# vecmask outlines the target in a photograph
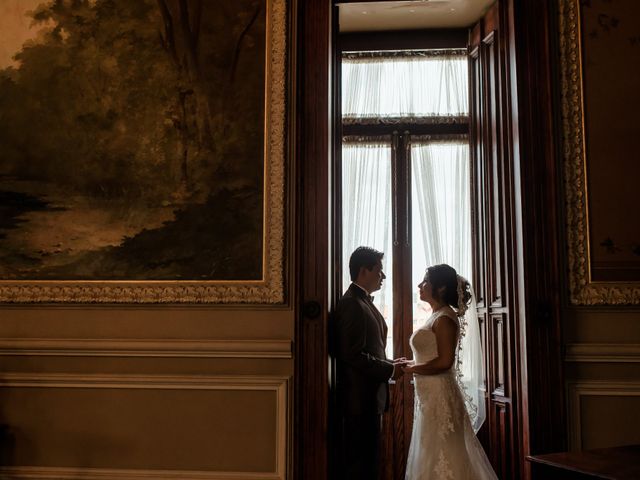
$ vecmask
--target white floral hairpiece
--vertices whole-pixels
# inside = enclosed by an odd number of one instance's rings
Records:
[[[457,275],[457,292],[458,296],[457,315],[458,317],[462,317],[466,312],[468,308],[467,304],[464,300],[464,284],[468,283],[466,279],[460,275]]]

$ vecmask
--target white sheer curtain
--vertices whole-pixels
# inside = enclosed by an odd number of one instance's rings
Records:
[[[412,190],[412,276],[414,286],[422,281],[426,268],[434,264],[446,263],[452,266],[461,275],[468,279],[472,279],[471,250],[470,194],[469,146],[466,142],[435,142],[412,144],[411,151]],[[414,308],[414,329],[431,315],[430,305],[420,300],[416,289],[413,300]]]
[[[467,142],[452,142],[443,141],[420,144],[413,144],[411,148],[412,169],[412,214],[414,283],[419,283],[423,277],[425,267],[439,263],[447,263],[468,279],[472,278],[471,251],[470,182],[469,147]]]
[[[351,282],[348,265],[351,253],[359,246],[369,246],[384,252],[383,268],[387,277],[380,291],[374,294],[374,303],[382,313],[389,328],[387,346],[387,357],[392,358],[392,285],[391,267],[392,263],[391,236],[391,142],[384,143],[344,143],[342,150],[342,190],[343,260],[343,292]]]
[[[443,117],[447,118],[468,117],[468,66],[466,55],[422,53],[403,56],[344,57],[342,61],[342,110],[344,119],[363,120],[393,118],[409,123],[428,117]],[[412,149],[413,167],[413,265],[414,287],[418,284],[427,266],[436,263],[449,263],[467,278],[471,278],[469,204],[468,145],[449,141],[415,145]],[[376,293],[374,301],[385,317],[392,335],[391,180],[391,152],[390,143],[344,143],[342,152],[343,288],[350,283],[348,268],[349,255],[358,245],[368,245],[385,252],[383,266],[388,277],[381,292]],[[416,288],[414,322],[426,312],[428,305],[418,301]],[[387,340],[388,354],[391,358],[391,339]]]
[[[422,280],[426,267],[437,264],[446,263],[454,267],[458,273],[468,280],[472,279],[470,188],[470,170],[469,145],[465,142],[433,142],[412,145],[411,152],[412,175],[413,279],[416,285]],[[468,408],[475,432],[479,430],[486,416],[484,397],[484,373],[481,346],[480,327],[474,298],[462,321],[464,332],[458,353],[461,385],[468,398]],[[430,314],[429,305],[415,297],[414,302],[414,328]]]
[[[429,56],[344,58],[342,62],[342,111],[344,117],[409,117],[432,116],[468,116],[468,73],[466,56],[455,55]]]

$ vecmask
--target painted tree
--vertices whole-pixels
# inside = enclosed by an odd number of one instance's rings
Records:
[[[216,19],[208,18],[213,33],[218,35],[215,39],[216,53],[213,59],[201,50],[203,13],[203,0],[157,0],[164,27],[160,32],[161,44],[180,74],[180,86],[176,94],[176,102],[174,124],[181,140],[181,171],[183,188],[190,189],[189,162],[191,157],[202,157],[202,152],[211,152],[218,162],[225,157],[226,136],[229,130],[229,118],[233,115],[229,102],[236,79],[238,64],[244,41],[262,11],[261,2],[249,2],[247,11],[229,7],[229,2],[223,2],[215,6]],[[192,144],[195,152],[190,154]],[[205,157],[204,162],[211,161]]]
[[[262,178],[265,11],[261,0],[216,1],[215,8],[202,0],[55,0],[44,3],[32,13],[34,22],[44,28],[38,41],[26,44],[17,56],[20,66],[0,71],[0,172],[54,182],[95,196],[158,199],[181,197],[183,201],[203,201],[216,189],[249,186],[260,189]]]

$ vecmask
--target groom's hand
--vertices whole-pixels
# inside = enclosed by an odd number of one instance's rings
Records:
[[[405,358],[407,357],[399,357],[401,358],[394,359],[392,362],[394,366],[394,368],[393,373],[391,379],[396,380],[404,374],[403,367],[410,361]]]

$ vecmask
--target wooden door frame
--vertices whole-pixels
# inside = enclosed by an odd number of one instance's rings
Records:
[[[511,79],[512,98],[515,106],[513,124],[519,158],[516,174],[520,181],[522,203],[516,213],[521,216],[523,238],[527,240],[523,245],[520,286],[521,309],[526,318],[520,341],[522,356],[522,382],[526,396],[522,399],[524,431],[522,452],[525,456],[565,450],[566,441],[563,368],[561,345],[561,305],[562,291],[566,286],[561,249],[562,195],[561,197],[562,163],[557,66],[559,60],[557,42],[557,14],[554,0],[509,0],[506,12],[511,40],[508,55],[515,74]],[[528,479],[529,471],[528,464],[524,469]]]
[[[298,10],[292,20],[296,22],[296,48],[294,77],[295,111],[294,134],[295,150],[293,187],[295,192],[294,250],[296,254],[297,275],[295,279],[294,404],[292,449],[293,453],[293,478],[309,480],[325,480],[329,478],[328,451],[329,367],[328,346],[328,316],[330,305],[330,280],[332,276],[330,269],[330,193],[329,189],[332,123],[331,85],[332,81],[332,49],[334,44],[332,30],[332,2],[325,0],[306,0],[298,2]]]
[[[561,216],[559,191],[561,155],[558,151],[555,77],[554,12],[551,0],[503,0],[501,12],[508,27],[504,55],[512,73],[507,80],[510,96],[514,167],[513,176],[518,198],[513,213],[520,238],[514,240],[517,283],[513,285],[521,327],[518,332],[518,355],[516,360],[519,378],[519,423],[517,470],[523,479],[530,476],[524,456],[562,450],[566,444],[561,352],[560,303],[562,280],[559,227]],[[298,269],[295,279],[295,370],[293,438],[293,479],[328,480],[328,411],[329,407],[328,314],[332,300],[330,282],[336,278],[332,272],[330,247],[332,206],[330,192],[332,136],[335,126],[332,116],[332,53],[335,43],[333,2],[323,0],[302,1],[294,18],[297,46],[294,97],[296,102],[294,128],[295,157],[293,169],[295,194],[294,245]],[[316,302],[320,308],[318,316],[309,302]]]
[[[445,29],[370,33],[364,32],[341,34],[337,32],[333,58],[334,95],[333,100],[335,119],[334,123],[332,171],[332,185],[333,266],[333,285],[337,287],[331,293],[331,305],[335,305],[341,295],[342,272],[345,267],[342,263],[342,175],[341,156],[342,140],[344,136],[380,137],[381,141],[389,141],[392,149],[391,164],[393,242],[385,252],[387,259],[391,253],[393,260],[392,266],[386,265],[393,283],[393,357],[404,355],[410,357],[409,337],[413,331],[413,306],[411,294],[416,288],[412,278],[412,225],[410,215],[412,201],[410,175],[411,170],[410,149],[412,137],[423,135],[437,135],[468,134],[469,126],[467,122],[459,122],[451,124],[425,124],[399,123],[374,125],[347,123],[343,125],[341,111],[341,62],[344,53],[356,51],[414,49],[461,49],[467,46],[467,29]],[[402,376],[390,385],[390,411],[384,415],[381,454],[381,478],[403,478],[413,419],[413,386],[408,376]],[[334,404],[332,398],[329,407],[329,432],[334,431],[332,408]],[[337,459],[337,453],[330,448],[329,455]],[[330,468],[340,468],[336,459]],[[333,16],[337,20],[337,8]],[[329,385],[335,385],[331,377]]]

